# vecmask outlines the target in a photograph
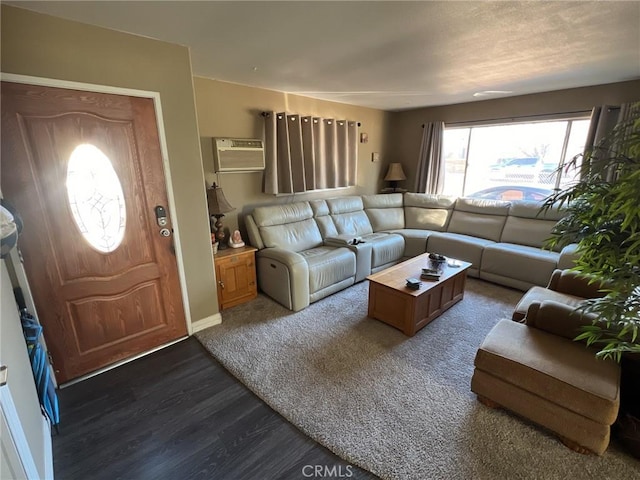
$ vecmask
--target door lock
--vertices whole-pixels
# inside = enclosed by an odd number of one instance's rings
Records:
[[[162,228],[159,233],[160,233],[161,236],[165,237],[169,237],[171,234],[170,230],[166,228]]]
[[[164,207],[160,206],[156,206],[155,209],[155,213],[157,221],[157,224],[161,227],[165,227],[167,226],[168,222],[166,211]],[[161,234],[164,236],[169,236],[169,234],[164,235],[161,230]]]

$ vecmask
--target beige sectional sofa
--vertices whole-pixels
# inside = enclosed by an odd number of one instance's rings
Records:
[[[388,194],[337,197],[330,199],[260,207],[244,218],[251,244],[259,249],[256,256],[258,282],[262,291],[289,309],[297,311],[316,301],[364,279],[370,274],[427,251],[438,253],[472,263],[469,275],[524,290],[536,285],[546,286],[553,270],[571,265],[574,258],[573,246],[559,251],[549,251],[542,248],[554,225],[563,215],[557,209],[540,214],[540,204],[533,202],[509,202],[413,193]]]

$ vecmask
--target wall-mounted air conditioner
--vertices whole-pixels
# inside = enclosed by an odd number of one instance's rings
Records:
[[[213,143],[215,172],[247,172],[264,170],[265,166],[265,162],[263,141],[258,139],[213,138]]]

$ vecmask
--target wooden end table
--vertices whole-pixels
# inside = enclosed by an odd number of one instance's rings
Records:
[[[406,287],[406,278],[420,278],[423,268],[431,268],[428,252],[367,277],[369,281],[369,293],[368,316],[384,322],[402,331],[405,335],[412,336],[418,331],[436,318],[446,310],[463,298],[467,272],[472,264],[467,262],[459,261],[460,267],[451,267],[446,264],[442,267],[442,273],[438,281],[421,279],[422,283],[420,290],[413,290]]]
[[[217,284],[217,293],[219,306],[221,311],[228,308],[241,304],[256,298],[257,294],[257,288],[255,262],[255,256],[256,248],[248,246],[237,248],[228,248],[218,251],[214,256],[214,261]]]

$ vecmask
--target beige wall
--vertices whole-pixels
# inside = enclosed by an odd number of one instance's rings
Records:
[[[232,230],[238,227],[245,233],[241,216],[259,205],[282,203],[346,195],[375,193],[382,186],[382,179],[390,158],[385,154],[388,144],[386,136],[390,114],[383,111],[314,99],[286,93],[222,82],[205,78],[195,77],[194,81],[199,128],[202,139],[203,162],[205,171],[214,172],[211,139],[213,137],[263,138],[263,119],[260,112],[270,110],[360,121],[359,131],[368,133],[369,143],[358,143],[357,187],[313,193],[282,196],[262,194],[263,172],[244,173],[218,173],[216,182],[222,187],[226,198],[237,210],[225,216],[224,225]],[[375,163],[371,161],[373,151],[380,153],[380,161]]]
[[[172,184],[177,216],[173,220],[179,228],[183,262],[186,275],[187,292],[192,322],[218,313],[205,193],[194,100],[190,60],[188,48],[52,17],[2,5],[2,41],[1,60],[2,72],[159,92],[161,97]]]
[[[419,154],[422,132],[422,123],[441,120],[446,123],[467,122],[496,119],[507,119],[526,116],[543,115],[582,111],[590,111],[592,107],[607,104],[615,105],[626,102],[640,100],[640,80],[626,82],[512,97],[398,112],[392,114],[390,137],[397,148],[398,158],[403,164],[408,178],[406,184],[411,191],[414,185],[417,159]]]

